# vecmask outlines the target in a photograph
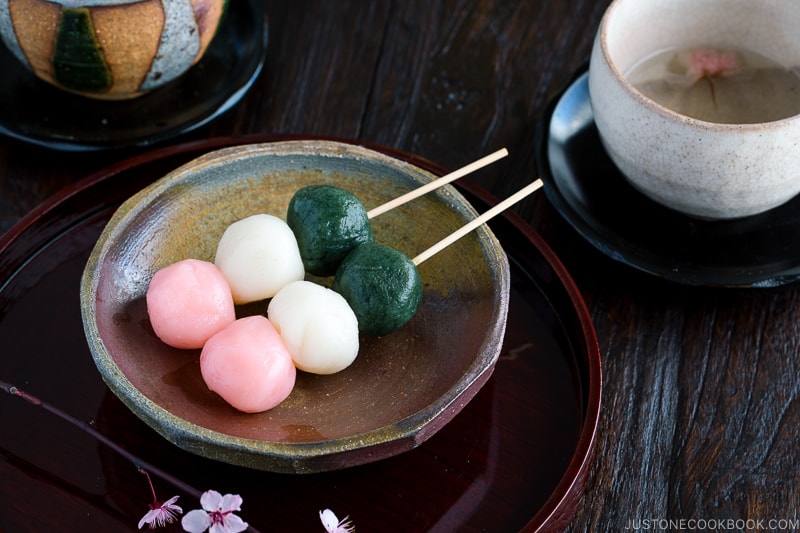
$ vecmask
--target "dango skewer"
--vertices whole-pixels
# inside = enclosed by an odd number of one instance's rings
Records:
[[[353,362],[358,350],[358,332],[381,336],[401,327],[415,314],[422,299],[422,285],[417,266],[542,186],[541,180],[537,180],[474,219],[412,259],[393,248],[370,241],[357,246],[349,252],[337,269],[331,290],[300,279],[289,280],[286,296],[282,297],[279,289],[272,296],[274,305],[267,320],[263,317],[248,317],[233,321],[231,316],[225,320],[230,323],[204,343],[201,355],[201,370],[207,385],[235,408],[247,412],[258,412],[272,408],[288,396],[294,384],[295,368],[318,374],[338,372]],[[446,183],[431,183],[383,205],[374,217]],[[448,183],[504,155],[502,150],[442,178]],[[295,324],[297,302],[304,299],[313,300],[314,313],[306,313],[301,325]],[[240,392],[258,389],[259,394]],[[337,342],[330,343],[332,332]]]
[[[369,219],[375,218],[377,216],[437,189],[480,169],[509,155],[507,149],[502,148],[463,167],[425,184],[368,211],[367,215]]]
[[[542,187],[543,183],[541,179],[537,179],[517,192],[494,206],[465,225],[430,247],[412,259],[413,264],[418,265],[444,249],[486,222],[528,196],[535,191]]]
[[[332,287],[346,299],[358,320],[359,330],[370,335],[382,335],[392,332],[408,322],[416,313],[422,298],[422,282],[416,267],[500,213],[542,187],[542,181],[538,179],[499,203],[427,249],[412,259],[394,248],[374,243],[364,244],[354,249],[344,260],[337,271]]]

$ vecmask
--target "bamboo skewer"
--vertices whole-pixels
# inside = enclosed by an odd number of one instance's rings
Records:
[[[433,245],[412,259],[412,262],[417,266],[470,232],[500,213],[526,197],[543,186],[542,179],[538,179],[533,182],[488,210],[438,242]]]
[[[398,197],[372,209],[367,212],[367,217],[371,219],[377,216],[451,182],[492,163],[508,155],[508,151],[504,148],[473,162],[459,169],[426,184]]]

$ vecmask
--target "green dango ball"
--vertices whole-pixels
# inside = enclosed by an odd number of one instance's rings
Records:
[[[390,333],[406,324],[416,313],[422,300],[423,292],[421,279],[414,263],[403,253],[389,246],[372,242],[361,245],[351,251],[340,264],[331,287],[346,299],[357,318],[359,329],[364,334],[378,336]]]
[[[317,276],[326,276],[333,275],[346,255],[358,245],[373,242],[373,231],[365,208],[360,200],[350,192],[334,186],[320,184],[305,187],[297,191],[290,201],[287,213],[287,223],[294,233],[306,271]]]

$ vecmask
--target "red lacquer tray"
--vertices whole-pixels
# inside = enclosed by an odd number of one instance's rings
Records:
[[[83,335],[79,302],[79,283],[82,270],[98,235],[117,206],[130,195],[185,162],[211,150],[236,144],[287,140],[286,136],[258,136],[203,140],[164,148],[132,158],[80,181],[31,212],[0,239],[0,379],[31,393],[91,426],[133,456],[166,472],[170,477],[153,479],[162,500],[177,494],[185,511],[199,507],[195,492],[210,489],[242,495],[244,502],[240,516],[258,530],[274,532],[323,531],[317,512],[326,508],[352,519],[358,531],[510,532],[563,530],[569,522],[584,491],[592,458],[601,397],[600,357],[594,330],[581,296],[563,266],[539,236],[519,218],[509,213],[490,224],[510,258],[512,291],[505,345],[492,378],[456,418],[422,446],[393,458],[346,470],[310,475],[282,475],[249,470],[198,457],[173,446],[133,415],[106,387],[94,365]],[[3,531],[134,531],[152,499],[147,481],[134,463],[74,425],[12,395],[0,396],[0,513]],[[458,188],[482,212],[494,200],[467,181]],[[445,169],[417,157],[381,147],[369,146],[439,174]],[[164,531],[182,531],[175,523]]]

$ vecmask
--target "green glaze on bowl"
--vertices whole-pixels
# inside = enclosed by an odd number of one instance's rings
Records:
[[[81,305],[86,335],[95,363],[110,389],[137,415],[173,444],[202,456],[252,468],[284,473],[307,473],[338,469],[379,460],[414,448],[446,424],[470,400],[491,375],[501,348],[508,310],[509,270],[506,255],[489,229],[483,226],[418,266],[425,290],[418,312],[405,326],[383,337],[363,336],[357,360],[342,372],[324,377],[299,372],[294,392],[280,405],[265,413],[247,414],[236,411],[204,385],[199,371],[199,350],[178,350],[161,343],[150,327],[144,298],[150,278],[158,269],[185,258],[213,260],[217,241],[228,224],[252,214],[269,213],[283,218],[295,191],[311,184],[332,184],[355,193],[369,210],[435,177],[417,167],[361,147],[327,141],[294,141],[235,147],[209,153],[168,174],[124,203],[110,220],[92,252],[81,281]],[[388,244],[413,257],[471,219],[477,214],[456,190],[449,186],[372,219],[375,242]],[[238,308],[239,316],[266,312],[266,301]],[[313,278],[329,286],[331,278]]]
[[[53,77],[57,84],[74,91],[96,93],[108,91],[112,85],[112,78],[95,35],[90,12],[87,7],[75,8],[65,8],[62,12],[61,20],[56,33],[53,58]]]

